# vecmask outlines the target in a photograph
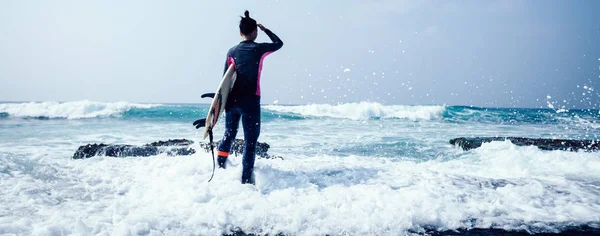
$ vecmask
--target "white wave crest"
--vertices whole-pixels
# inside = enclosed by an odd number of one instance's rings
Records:
[[[18,103],[8,103],[0,104],[0,113],[4,112],[9,114],[9,116],[20,117],[35,117],[56,118],[77,119],[88,118],[105,117],[119,115],[127,111],[132,108],[150,108],[158,105],[152,104],[138,104],[126,102],[112,102],[108,103],[104,102],[98,102],[83,100],[84,101],[62,102],[40,102]]]
[[[263,107],[267,109],[278,112],[285,112],[299,114],[304,116],[327,117],[352,119],[357,120],[373,118],[401,118],[413,120],[431,120],[441,117],[445,110],[445,106],[416,106],[394,105],[383,105],[378,103],[366,102],[362,102],[358,103],[349,103],[336,105],[324,104],[317,104],[293,106],[270,105]]]

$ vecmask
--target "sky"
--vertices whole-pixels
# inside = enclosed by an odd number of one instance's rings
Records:
[[[238,23],[244,10],[249,10],[251,16],[278,35],[284,43],[283,48],[265,59],[261,80],[262,104],[334,104],[366,101],[384,104],[415,105],[441,104],[492,107],[531,107],[600,108],[600,1],[590,0],[567,1],[559,0],[490,0],[486,1],[376,0],[285,1],[281,0],[243,1],[147,1],[7,0],[0,2],[0,101],[121,101],[159,103],[209,103],[199,98],[201,94],[215,91],[221,78],[227,50],[240,41]],[[270,40],[263,33],[259,33],[258,42]]]

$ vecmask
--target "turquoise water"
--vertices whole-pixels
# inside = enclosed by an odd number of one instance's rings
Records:
[[[216,171],[214,182],[206,182],[212,170],[212,158],[207,152],[183,157],[158,156],[142,158],[122,158],[96,157],[84,160],[69,159],[78,147],[90,143],[127,144],[139,145],[160,140],[179,138],[201,141],[201,133],[192,126],[192,121],[206,116],[208,104],[139,104],[124,102],[111,103],[79,101],[78,102],[0,103],[0,186],[1,192],[0,233],[33,234],[89,233],[110,234],[217,234],[240,230],[250,233],[329,234],[401,234],[432,229],[436,230],[482,228],[495,228],[536,232],[556,232],[571,226],[597,227],[600,220],[600,154],[584,152],[542,151],[534,147],[517,147],[508,142],[492,142],[472,151],[463,151],[447,143],[451,138],[482,136],[512,136],[537,138],[600,139],[600,110],[577,110],[486,108],[463,106],[409,106],[368,103],[289,105],[263,105],[260,142],[271,144],[270,154],[282,156],[284,160],[256,160],[257,187],[239,185],[241,157],[231,157],[231,168]],[[215,130],[216,139],[222,138],[222,118]]]

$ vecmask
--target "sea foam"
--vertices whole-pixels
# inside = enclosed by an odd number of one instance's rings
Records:
[[[383,105],[378,103],[368,102],[361,102],[357,103],[348,103],[335,105],[325,104],[317,104],[290,106],[270,105],[264,107],[265,109],[278,112],[287,112],[309,117],[320,117],[343,118],[357,120],[375,118],[400,118],[412,120],[430,120],[442,117],[443,113],[445,110],[445,106],[417,106],[395,105]]]

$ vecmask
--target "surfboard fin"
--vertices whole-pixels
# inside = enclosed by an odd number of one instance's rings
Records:
[[[200,119],[195,121],[194,120],[193,125],[197,127],[195,128],[198,129],[202,127],[205,127],[206,121],[206,119]]]
[[[201,97],[202,98],[211,97],[209,98],[214,98],[215,94],[216,93],[204,93],[206,94],[202,94]]]

